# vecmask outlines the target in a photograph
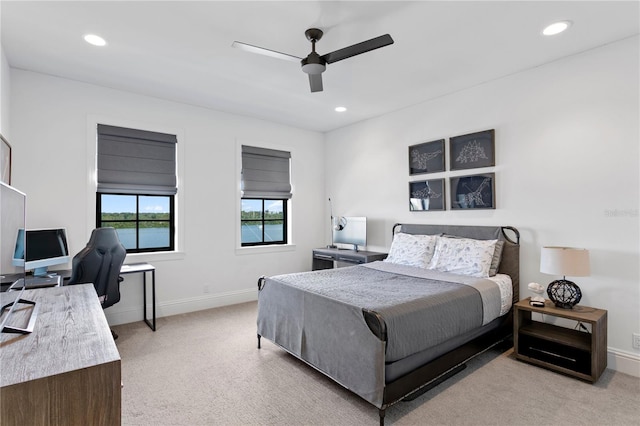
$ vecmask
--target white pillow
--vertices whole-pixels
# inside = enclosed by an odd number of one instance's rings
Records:
[[[436,242],[439,237],[436,235],[417,235],[402,233],[398,233],[394,235],[389,254],[385,260],[387,262],[424,268],[428,266],[434,253]]]
[[[434,270],[478,277],[488,277],[497,240],[479,240],[464,238],[453,238],[441,237],[437,241],[434,253],[428,268]]]

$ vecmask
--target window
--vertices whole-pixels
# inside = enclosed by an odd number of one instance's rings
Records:
[[[174,251],[174,196],[116,194],[98,193],[97,200],[97,227],[115,227],[120,240],[129,253],[160,251]]]
[[[254,199],[242,198],[242,204],[241,225],[242,245],[285,244],[287,241],[287,230],[286,226],[287,208],[287,200]]]
[[[177,191],[176,166],[176,136],[167,134],[110,126],[98,124],[98,189],[96,199],[96,227],[115,227],[121,241],[129,253],[168,251],[175,251],[175,195]]]
[[[242,145],[242,174],[241,181],[242,191],[240,224],[241,228],[241,246],[252,246],[282,244],[287,244],[288,240],[287,230],[288,222],[288,201],[291,197],[290,170],[290,160],[291,156],[289,152]]]

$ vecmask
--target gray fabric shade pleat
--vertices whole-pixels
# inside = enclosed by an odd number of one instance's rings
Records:
[[[290,179],[290,160],[291,156],[290,152],[242,145],[242,184],[243,198],[288,199],[292,197]]]
[[[163,195],[174,195],[177,191],[176,164],[176,147],[177,139],[175,135],[98,124],[98,192],[113,193]]]

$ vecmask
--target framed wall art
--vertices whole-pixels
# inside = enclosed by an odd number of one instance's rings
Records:
[[[495,166],[495,129],[483,131],[450,138],[450,170],[459,170]]]
[[[409,146],[409,174],[412,175],[428,173],[442,172],[445,171],[445,139],[441,139],[435,141]]]
[[[7,140],[0,134],[1,143],[0,160],[1,181],[9,185],[11,184],[11,147]]]
[[[445,210],[445,178],[437,179],[409,182],[409,194],[410,204],[409,202],[410,211],[440,211]]]
[[[495,196],[495,173],[486,173],[482,174],[454,177],[450,177],[451,210],[464,209],[496,209]]]

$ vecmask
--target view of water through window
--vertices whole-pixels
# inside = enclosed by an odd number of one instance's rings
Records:
[[[140,235],[139,248],[144,249],[144,248],[165,247],[169,247],[169,230],[168,226],[163,228],[141,228],[139,231]],[[134,228],[116,228],[118,236],[122,244],[128,249],[136,247],[136,236]]]
[[[140,250],[171,247],[170,196],[156,196],[113,194],[102,194],[101,215],[102,226],[110,226],[116,228],[120,240],[127,250]],[[136,245],[136,227],[138,231],[139,240]]]

